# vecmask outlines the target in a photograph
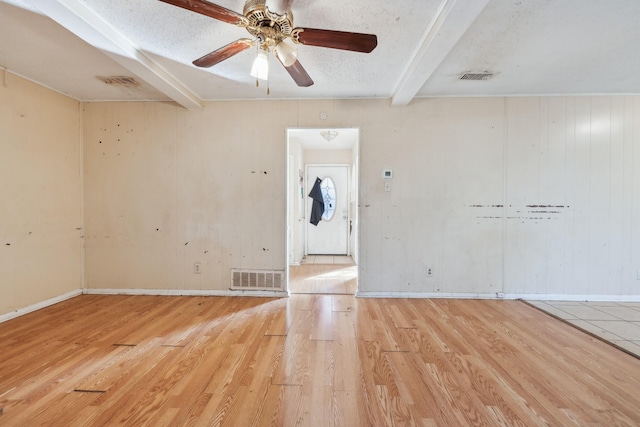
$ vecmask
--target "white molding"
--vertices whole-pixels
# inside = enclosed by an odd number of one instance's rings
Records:
[[[83,293],[90,295],[134,295],[157,296],[233,296],[266,297],[288,297],[287,291],[265,291],[231,290],[208,290],[178,289],[106,289],[85,289]]]
[[[558,294],[507,294],[499,295],[495,293],[427,293],[405,292],[364,292],[358,291],[356,296],[363,298],[411,298],[434,299],[438,298],[457,299],[488,299],[515,300],[564,301],[589,301],[596,302],[600,301],[609,302],[640,302],[640,295],[580,295]]]
[[[419,298],[423,299],[438,298],[461,299],[511,299],[506,296],[499,298],[496,293],[431,293],[409,292],[374,292],[358,291],[356,294],[357,297],[368,298]]]
[[[76,290],[72,291],[56,297],[30,305],[26,307],[22,308],[0,315],[0,323],[4,322],[11,319],[39,310],[66,300],[82,295],[83,292],[81,288]]]

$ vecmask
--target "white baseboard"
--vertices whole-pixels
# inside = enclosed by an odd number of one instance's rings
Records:
[[[508,299],[507,295],[500,297],[495,293],[431,293],[409,292],[374,292],[358,291],[356,294],[357,297],[368,298],[402,298],[425,299],[437,298],[460,299]]]
[[[167,289],[85,289],[83,293],[93,295],[135,295],[158,296],[238,296],[261,297],[288,297],[287,291],[258,291],[236,290],[189,290]]]
[[[493,299],[516,300],[520,299],[524,300],[571,301],[587,301],[596,302],[600,301],[615,302],[640,302],[640,295],[578,295],[556,294],[513,294],[491,293],[427,293],[405,292],[368,292],[358,291],[356,296],[363,298],[411,298],[434,299],[438,298],[461,299]]]
[[[0,323],[41,309],[78,296],[83,294],[82,288],[72,291],[56,297],[30,305],[26,307],[15,310],[5,314],[0,314]]]

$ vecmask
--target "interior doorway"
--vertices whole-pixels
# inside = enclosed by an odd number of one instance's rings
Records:
[[[292,293],[355,294],[357,290],[358,256],[358,188],[359,128],[309,129],[292,128],[287,130],[287,237],[286,241],[287,263],[287,290]],[[321,194],[322,206],[321,218],[318,222],[318,211],[314,212],[314,201],[309,195],[313,189],[316,196]],[[318,187],[315,193],[316,180]]]

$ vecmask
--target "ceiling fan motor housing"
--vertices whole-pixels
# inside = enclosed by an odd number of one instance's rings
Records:
[[[244,5],[243,13],[250,23],[246,28],[249,33],[260,40],[261,45],[274,46],[287,37],[291,36],[293,29],[293,15],[290,10],[283,15],[280,15],[269,11],[265,4],[265,0],[248,0]]]

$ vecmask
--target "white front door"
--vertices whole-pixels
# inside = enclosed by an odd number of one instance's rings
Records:
[[[312,199],[307,197],[307,209],[306,213],[307,229],[307,254],[314,255],[319,254],[348,255],[348,228],[349,218],[348,205],[350,188],[349,183],[349,165],[308,165],[307,170],[307,196],[318,178],[323,181],[323,194],[325,198],[325,213],[322,219],[316,226],[310,223],[312,204]]]

